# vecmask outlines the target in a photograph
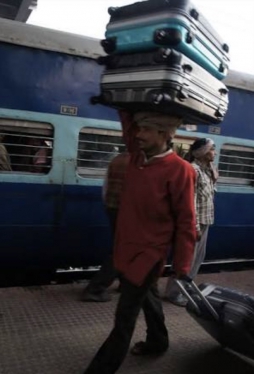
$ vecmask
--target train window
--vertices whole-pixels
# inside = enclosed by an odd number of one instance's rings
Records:
[[[190,147],[190,146],[194,141],[195,139],[176,136],[174,139],[173,148],[174,151],[181,157],[185,159],[187,158]]]
[[[84,128],[80,130],[79,139],[77,161],[77,174],[83,177],[99,178],[103,178],[105,174],[108,165],[111,160],[118,154],[125,150],[125,145],[123,144],[122,133],[118,131],[100,129],[88,128]]]
[[[249,185],[254,183],[254,165],[253,167],[254,159],[254,147],[249,147],[237,145],[224,144],[221,149],[220,153],[219,162],[219,183],[227,184],[242,185]]]
[[[16,172],[42,174],[48,173],[51,167],[52,161],[53,139],[53,126],[49,124],[29,121],[6,119],[0,118],[0,172]]]

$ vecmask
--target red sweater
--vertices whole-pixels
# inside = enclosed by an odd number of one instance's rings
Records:
[[[141,285],[149,272],[156,263],[160,262],[163,268],[168,256],[169,247],[173,248],[174,270],[179,274],[188,274],[191,266],[196,237],[195,220],[194,197],[195,172],[192,166],[174,153],[169,154],[163,157],[155,157],[144,164],[144,153],[133,153],[128,167],[119,210],[115,241],[114,256],[115,266],[128,280],[137,285]]]

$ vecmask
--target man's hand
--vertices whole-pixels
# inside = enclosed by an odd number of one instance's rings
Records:
[[[201,231],[197,231],[196,234],[196,240],[197,242],[200,241],[202,235]]]
[[[174,271],[170,271],[169,274],[170,277],[174,279],[181,280],[188,282],[190,282],[193,280],[186,274],[181,274]]]

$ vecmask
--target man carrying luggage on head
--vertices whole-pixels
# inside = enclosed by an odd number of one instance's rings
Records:
[[[195,194],[197,241],[195,247],[194,255],[191,269],[189,274],[189,278],[194,279],[198,272],[202,263],[205,259],[207,238],[209,226],[214,223],[214,196],[215,184],[218,177],[218,173],[213,163],[216,154],[215,145],[212,139],[208,138],[202,138],[196,140],[192,145],[190,149],[190,162],[196,172],[197,176]],[[170,278],[169,279],[166,288],[165,295],[165,299],[178,306],[186,306],[187,302],[187,298],[180,293],[178,287],[174,284]]]
[[[144,355],[161,354],[167,350],[169,344],[160,297],[157,289],[156,282],[162,271],[167,260],[169,247],[174,243],[174,267],[176,277],[181,277],[189,273],[196,238],[194,198],[195,173],[192,167],[173,152],[170,145],[177,128],[183,122],[178,118],[156,113],[136,113],[133,118],[125,113],[121,114],[123,129],[131,129],[133,121],[138,128],[136,135],[140,151],[132,153],[127,170],[126,177],[118,214],[114,250],[114,265],[121,275],[122,290],[116,310],[114,327],[107,339],[101,347],[84,373],[89,374],[112,374],[116,372],[126,356],[140,310],[143,309],[147,325],[147,334],[146,341],[135,344],[131,353],[138,355]]]

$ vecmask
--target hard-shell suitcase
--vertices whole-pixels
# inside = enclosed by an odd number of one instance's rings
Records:
[[[155,52],[149,52],[120,56],[109,56],[99,61],[107,66],[102,76],[101,83],[101,96],[93,99],[92,103],[96,102],[118,108],[122,108],[133,111],[148,110],[152,110],[179,116],[183,117],[185,123],[190,123],[217,124],[222,121],[226,113],[228,106],[228,91],[225,85],[197,64],[182,54],[174,50],[166,49],[161,48]]]
[[[214,338],[223,346],[233,350],[250,358],[254,359],[254,298],[248,295],[238,291],[210,284],[201,284],[198,288],[194,282],[191,282],[188,289],[180,281],[176,281],[184,294],[188,297],[189,301],[187,305],[187,310],[192,317]]]
[[[124,53],[142,51],[154,49],[161,45],[178,50],[193,60],[219,79],[223,79],[227,75],[229,60],[229,48],[201,13],[195,7],[189,0],[148,0],[121,7],[109,8],[110,20],[107,26],[105,35],[106,39],[102,40],[102,45],[106,53]]]

